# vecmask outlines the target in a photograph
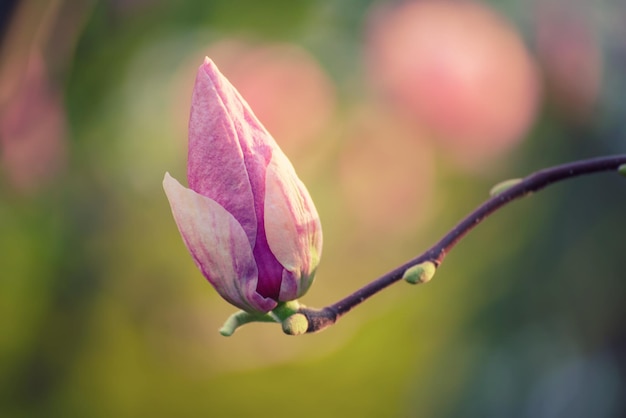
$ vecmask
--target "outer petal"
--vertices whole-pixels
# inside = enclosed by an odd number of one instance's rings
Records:
[[[256,238],[257,219],[255,211],[253,183],[249,180],[264,174],[266,163],[252,165],[253,169],[247,166],[243,156],[249,154],[251,131],[250,120],[255,120],[245,103],[234,88],[207,57],[198,70],[193,93],[189,126],[188,181],[191,189],[216,201],[237,219],[245,231],[252,247]],[[261,173],[254,173],[254,166],[257,170],[262,169]]]
[[[163,185],[171,206],[174,217],[182,237],[196,264],[205,276],[221,296],[232,304],[246,311],[253,312],[268,312],[276,306],[276,302],[263,297],[256,292],[257,282],[257,269],[249,242],[243,229],[236,219],[215,201],[186,188],[166,173]]]
[[[279,300],[292,300],[304,294],[310,286],[321,255],[322,245],[322,232],[319,217],[312,200],[306,188],[297,176],[293,167],[287,158],[281,151],[274,153],[266,173],[265,218],[265,227],[267,240],[271,250],[277,259],[286,270],[283,274]]]
[[[279,298],[283,267],[276,259],[267,242],[264,230],[264,204],[266,169],[274,152],[280,152],[277,144],[255,116],[249,106],[232,85],[219,71],[210,59],[206,58],[198,73],[193,97],[189,131],[189,160],[188,173],[190,187],[199,193],[215,200],[237,219],[246,232],[257,264],[259,279],[258,293],[275,300]]]

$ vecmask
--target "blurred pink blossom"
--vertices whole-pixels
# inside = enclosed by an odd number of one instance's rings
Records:
[[[35,192],[57,174],[65,165],[67,152],[65,138],[67,132],[64,108],[60,95],[49,81],[41,56],[36,52],[32,52],[23,73],[15,77],[18,84],[13,87],[9,99],[5,104],[0,115],[0,141],[2,165],[11,184],[17,189],[26,193]]]
[[[401,110],[432,133],[456,160],[466,165],[478,165],[508,151],[523,138],[533,122],[538,105],[540,87],[534,62],[514,28],[505,19],[479,2],[426,0],[422,1],[409,1],[396,6],[373,9],[368,35],[368,54],[371,77],[378,89]]]
[[[536,41],[538,54],[551,96],[563,114],[578,122],[588,119],[599,94],[602,81],[603,59],[599,43],[599,34],[594,26],[587,6],[574,2],[560,0],[538,1],[535,9]]]
[[[425,220],[430,212],[434,179],[434,163],[430,144],[420,139],[424,136],[400,118],[378,107],[369,105],[357,109],[349,119],[344,137],[345,141],[340,157],[339,177],[342,194],[361,227],[369,233],[397,233],[402,230],[411,231],[413,227]]]

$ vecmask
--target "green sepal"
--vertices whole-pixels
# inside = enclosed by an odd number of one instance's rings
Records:
[[[431,280],[434,275],[436,271],[436,265],[430,261],[424,262],[409,268],[405,271],[402,278],[406,281],[411,284],[416,284],[425,283]]]
[[[619,166],[617,170],[619,174],[626,177],[626,164],[623,164]]]
[[[278,322],[282,322],[291,316],[298,312],[301,306],[297,300],[290,301],[284,302],[279,302],[277,306],[271,312],[274,316]]]
[[[254,322],[281,322],[271,313],[251,313],[244,311],[238,311],[229,317],[219,331],[221,335],[226,336],[231,336],[235,332],[237,328],[247,323]]]

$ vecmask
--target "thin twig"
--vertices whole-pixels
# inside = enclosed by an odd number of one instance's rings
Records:
[[[515,200],[542,189],[549,185],[580,176],[607,171],[616,171],[626,164],[626,154],[578,161],[548,168],[538,171],[522,179],[516,184],[489,199],[478,207],[441,238],[442,239],[422,254],[389,272],[339,301],[322,309],[302,308],[298,311],[308,319],[308,333],[319,331],[333,324],[343,315],[370,297],[394,283],[402,279],[407,269],[425,262],[432,262],[435,266],[439,266],[449,251],[470,231],[490,215],[505,205]]]

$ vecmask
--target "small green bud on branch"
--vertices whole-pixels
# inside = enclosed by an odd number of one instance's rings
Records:
[[[489,192],[490,196],[495,196],[501,193],[522,182],[524,180],[517,178],[513,179],[511,179],[500,182],[493,186]]]
[[[436,267],[434,263],[429,261],[426,261],[415,266],[408,268],[405,272],[403,276],[404,280],[411,284],[417,284],[426,283],[431,280],[434,275],[436,271]]]

